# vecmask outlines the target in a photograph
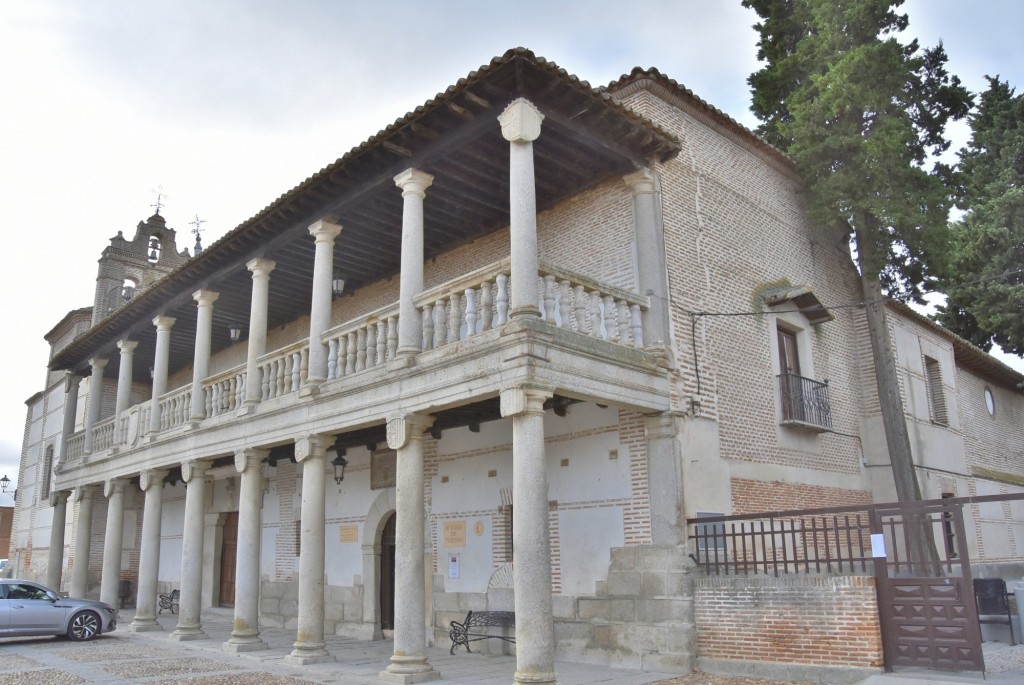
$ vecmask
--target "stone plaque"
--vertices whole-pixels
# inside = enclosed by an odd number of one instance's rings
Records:
[[[354,525],[343,525],[339,527],[339,543],[358,543],[359,539],[358,532],[358,526]]]
[[[485,531],[485,527],[483,522],[478,520],[474,525],[474,532],[477,537],[482,536]]]
[[[444,523],[444,548],[461,548],[466,546],[466,525],[465,521],[454,521]]]
[[[371,453],[371,490],[382,489],[395,486],[397,455],[396,450],[378,450]]]

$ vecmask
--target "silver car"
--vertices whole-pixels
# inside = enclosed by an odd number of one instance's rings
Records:
[[[103,633],[116,630],[118,611],[106,603],[92,600],[68,598],[55,591],[36,582],[16,579],[0,579],[0,637],[52,635],[65,636],[72,640],[89,640]]]

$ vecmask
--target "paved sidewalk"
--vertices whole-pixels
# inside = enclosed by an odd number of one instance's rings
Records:
[[[118,630],[87,644],[49,638],[0,639],[0,685],[72,685],[91,683],[110,685],[300,685],[310,682],[344,685],[378,685],[377,675],[387,664],[393,650],[391,641],[364,641],[334,636],[326,637],[327,648],[337,661],[301,667],[292,666],[284,662],[295,638],[294,630],[261,628],[261,636],[271,648],[239,655],[223,652],[223,643],[230,637],[231,613],[219,610],[203,613],[203,629],[208,639],[177,643],[169,638],[178,618],[165,614],[159,619],[162,632],[134,633],[127,631],[132,611],[121,610]],[[428,649],[430,663],[443,675],[438,684],[471,683],[483,685],[508,685],[514,681],[515,657],[460,653],[449,655],[447,649],[432,649]],[[555,663],[560,685],[583,685],[607,683],[642,685],[673,677],[665,673],[653,673],[563,662]]]

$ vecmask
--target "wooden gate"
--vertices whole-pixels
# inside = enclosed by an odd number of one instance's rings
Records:
[[[895,667],[916,667],[953,671],[984,671],[980,629],[974,597],[961,500],[931,500],[923,502],[871,506],[871,528],[874,538],[883,537],[885,557],[875,557],[876,578],[886,670],[890,671]],[[937,554],[933,558],[927,546]]]

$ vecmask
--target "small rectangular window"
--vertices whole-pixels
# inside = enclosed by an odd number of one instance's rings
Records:
[[[924,361],[930,417],[932,422],[944,426],[948,425],[948,415],[941,373],[940,363],[935,359],[925,356]]]
[[[698,550],[703,552],[707,551],[709,552],[718,551],[718,554],[723,554],[726,549],[726,527],[724,522],[716,522],[712,523],[696,523],[695,528],[695,532]],[[695,512],[696,519],[724,516],[722,513],[702,512]]]

